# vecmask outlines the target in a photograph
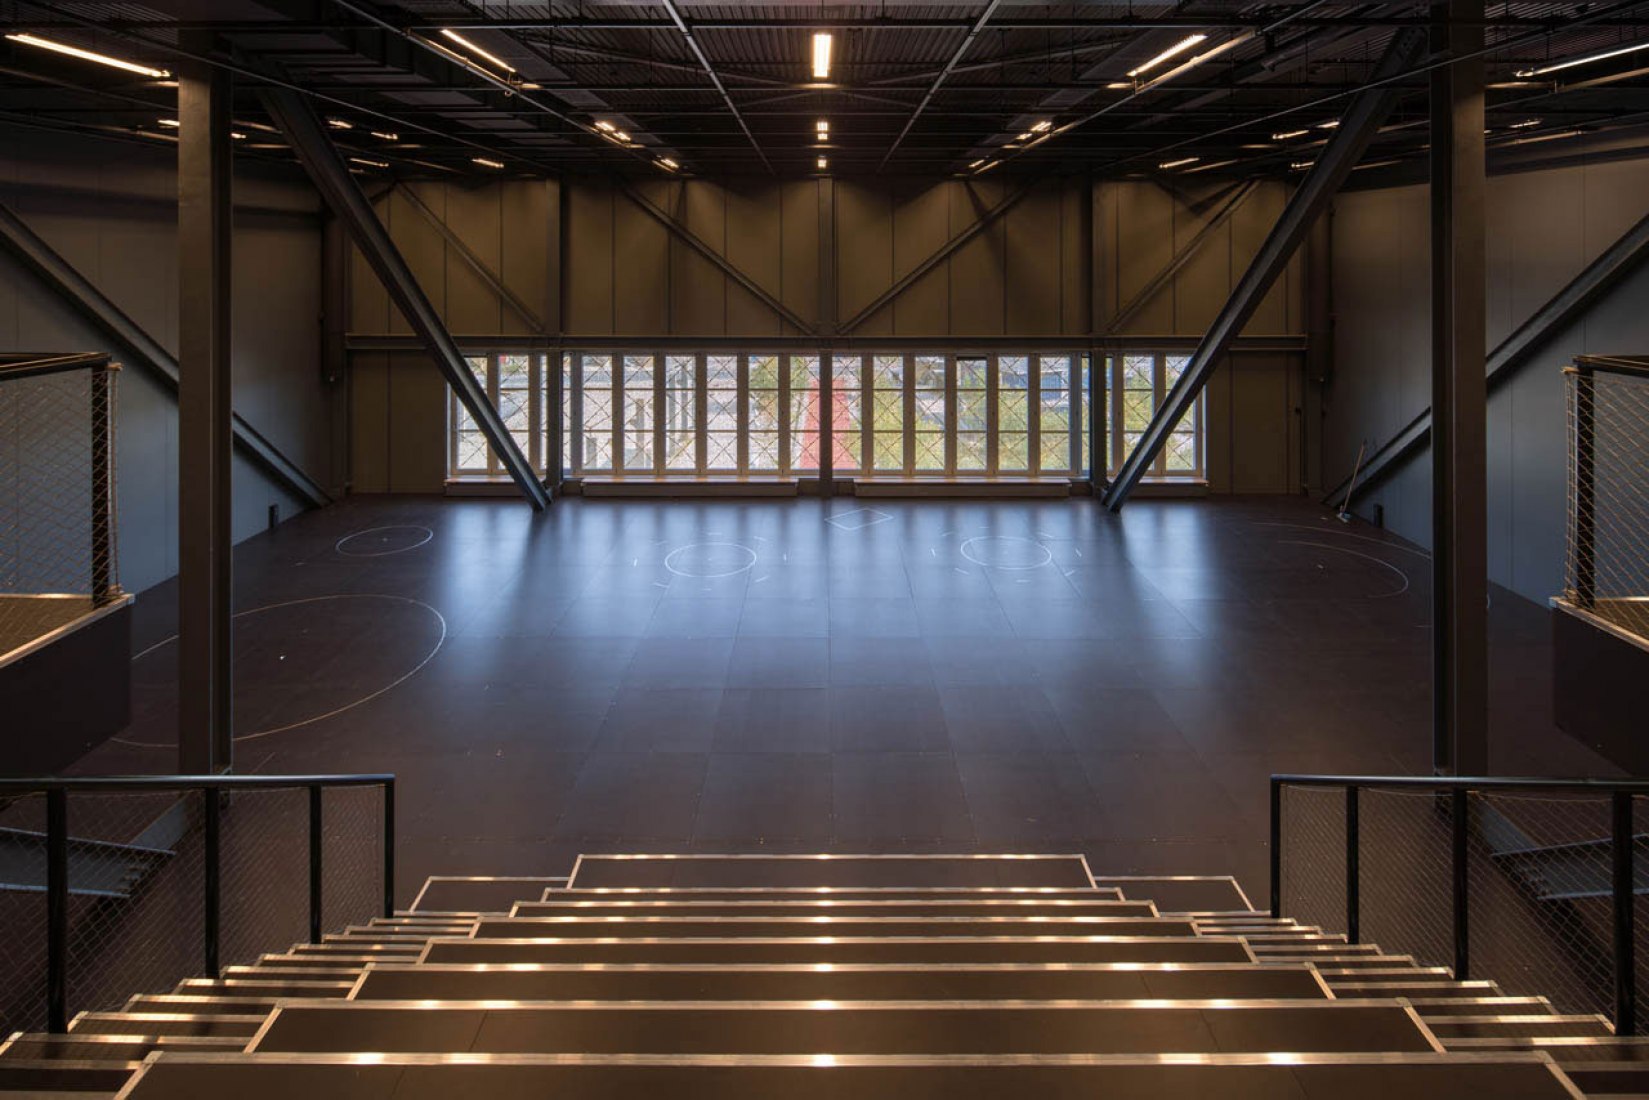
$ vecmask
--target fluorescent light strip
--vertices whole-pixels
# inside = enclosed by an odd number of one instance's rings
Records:
[[[473,163],[486,167],[496,169],[503,169],[505,166],[502,162],[488,158],[478,156],[472,158]]]
[[[1157,166],[1159,170],[1166,170],[1183,167],[1193,164],[1200,160],[1200,157],[1192,156],[1161,163]]]
[[[159,79],[169,78],[173,74],[166,70],[153,68],[30,34],[14,33],[4,36],[9,40],[130,72]]]
[[[494,65],[508,73],[513,74],[517,72],[515,68],[495,55],[451,29],[442,28],[440,34],[463,47],[470,52],[490,62]]]
[[[816,164],[818,169],[823,170],[828,167],[828,161],[826,157],[821,156],[817,158]]]
[[[1151,59],[1127,73],[1130,78],[1138,77],[1165,62],[1196,46],[1207,39],[1207,34],[1191,34]]]
[[[387,169],[390,163],[357,156],[352,156],[348,159],[353,163],[374,168]]]
[[[1203,164],[1187,169],[1185,174],[1192,174],[1216,169],[1231,166],[1240,162],[1236,159],[1229,159],[1220,161]]]
[[[1273,141],[1284,141],[1289,140],[1307,135],[1309,131],[1304,129],[1293,130],[1274,133],[1270,136]]]
[[[815,80],[823,80],[828,78],[830,69],[833,44],[833,37],[830,33],[818,32],[813,35],[812,44],[812,74]]]
[[[1609,50],[1531,69],[1518,71],[1515,75],[1520,78],[1539,76],[1631,53],[1649,49],[1649,40]]]
[[[1174,68],[1153,78],[1136,90],[1142,92],[1161,85],[1194,68],[1221,55],[1252,38],[1252,34],[1244,33],[1231,38],[1183,62]]]
[[[675,171],[679,169],[679,164],[671,158],[665,157],[660,157],[656,163],[670,171]]]

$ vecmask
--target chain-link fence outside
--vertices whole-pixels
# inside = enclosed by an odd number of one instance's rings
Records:
[[[1649,359],[1610,357],[1581,357],[1566,373],[1569,439],[1565,598],[1572,604],[1644,639],[1649,639]]]
[[[1474,790],[1467,798],[1466,865],[1469,977],[1495,980],[1508,995],[1544,995],[1562,1012],[1613,1014],[1616,994],[1612,904],[1613,849],[1610,793],[1513,789]],[[1360,789],[1357,832],[1360,940],[1427,966],[1454,966],[1454,799],[1449,788],[1420,789],[1371,786]],[[1345,787],[1284,785],[1280,801],[1282,846],[1280,856],[1282,914],[1337,932],[1348,932]],[[1649,968],[1649,904],[1634,897],[1637,989]],[[1649,879],[1648,853],[1637,852],[1639,884]],[[1648,813],[1640,797],[1632,803],[1638,816]]]
[[[133,994],[168,992],[183,978],[206,974],[207,800],[217,800],[219,818],[219,966],[242,965],[310,938],[310,792],[308,787],[256,787],[210,790],[68,791],[66,994],[67,1013],[117,1009]],[[47,817],[44,794],[26,794],[1,807],[0,921],[7,931],[0,944],[0,1034],[47,1027]],[[381,913],[384,894],[384,787],[366,784],[321,789],[323,931],[365,921]]]
[[[0,656],[65,625],[110,600],[118,593],[115,540],[114,461],[115,370],[101,354],[40,358],[0,356]]]

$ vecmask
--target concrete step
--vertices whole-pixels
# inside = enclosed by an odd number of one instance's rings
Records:
[[[1176,1061],[1134,1056],[1041,1057],[1012,1060],[888,1058],[772,1058],[743,1060],[736,1067],[708,1058],[578,1058],[387,1055],[367,1063],[349,1055],[250,1055],[234,1059],[166,1054],[145,1065],[124,1100],[267,1100],[297,1096],[344,1100],[379,1100],[386,1097],[484,1097],[488,1100],[625,1100],[653,1096],[682,1100],[842,1100],[965,1100],[1017,1096],[1049,1100],[1149,1100],[1166,1097],[1230,1100],[1402,1097],[1406,1100],[1458,1100],[1462,1097],[1491,1097],[1495,1100],[1574,1100],[1574,1093],[1548,1062],[1535,1056],[1298,1054],[1281,1064],[1265,1056],[1216,1054]]]
[[[566,878],[537,876],[431,876],[425,883],[408,911],[408,915],[455,912],[507,912],[514,902],[541,896],[544,890],[566,885]]]
[[[675,887],[630,887],[626,888],[567,888],[546,890],[536,901],[795,901],[818,900],[855,901],[898,900],[916,902],[924,901],[1057,900],[1090,901],[1100,900],[1123,901],[1121,890],[1113,888],[1083,887],[1066,888],[1050,887],[788,887],[772,888],[750,887],[716,888]]]
[[[1448,998],[1427,996],[1410,998],[1411,1004],[1424,1019],[1442,1016],[1467,1016],[1504,1014],[1517,1015],[1549,1014],[1554,1011],[1549,1001],[1543,997],[1507,996],[1458,997]],[[1380,994],[1372,993],[1366,995],[1375,997]]]
[[[1263,915],[1256,912],[1235,879],[1229,876],[1102,876],[1094,876],[1094,885],[1105,887],[1116,887],[1130,900],[1153,900],[1161,912],[1236,913]]]
[[[1605,1018],[1597,1015],[1562,1015],[1547,1013],[1520,1015],[1506,1013],[1469,1016],[1434,1017],[1429,1022],[1435,1035],[1447,1045],[1461,1039],[1574,1037],[1613,1038],[1613,1028]]]
[[[1358,997],[1453,998],[1474,998],[1500,996],[1501,992],[1497,984],[1486,980],[1474,980],[1456,982],[1445,976],[1440,980],[1435,975],[1427,974],[1416,980],[1404,977],[1359,976],[1348,979],[1342,978],[1324,979],[1337,996]]]
[[[93,1033],[58,1035],[24,1033],[11,1037],[0,1057],[0,1066],[15,1060],[34,1062],[50,1061],[139,1062],[153,1051],[162,1049],[198,1052],[238,1052],[244,1049],[247,1039],[197,1036],[105,1035]]]
[[[1006,937],[1070,936],[1191,937],[1196,931],[1190,922],[1152,917],[910,917],[726,917],[627,916],[621,917],[485,918],[476,925],[475,939],[664,938],[756,937],[767,938],[835,936],[844,937],[906,937],[977,936]]]
[[[0,1060],[0,1097],[71,1097],[80,1100],[95,1100],[114,1096],[140,1067],[140,1062],[36,1060],[18,1058]]]
[[[1151,903],[1095,899],[1066,900],[1006,899],[979,900],[956,898],[919,900],[907,899],[842,900],[818,897],[786,900],[628,900],[520,902],[509,915],[514,918],[657,916],[700,917],[889,917],[912,916],[983,917],[1157,917]]]
[[[431,937],[398,938],[391,942],[363,938],[335,937],[324,937],[322,944],[294,944],[288,953],[297,955],[308,954],[339,954],[370,953],[382,956],[402,956],[418,954]]]
[[[279,976],[267,976],[254,971],[251,975],[230,975],[218,980],[200,978],[183,980],[175,989],[178,994],[201,994],[220,993],[256,997],[276,997],[291,996],[308,997],[345,996],[353,984],[353,979],[340,979],[335,975],[329,975],[323,980],[293,980]]]
[[[1068,999],[1101,1000],[1156,999],[1324,999],[1328,991],[1308,966],[1186,965],[945,965],[914,967],[845,965],[822,970],[813,965],[737,966],[513,966],[508,968],[435,964],[413,966],[382,964],[366,970],[354,1000],[481,1000],[524,1001],[563,1000],[909,1000]]]
[[[1266,961],[1288,961],[1311,962],[1326,973],[1352,973],[1360,971],[1386,971],[1413,965],[1411,960],[1406,957],[1398,956],[1324,954],[1276,950],[1268,952],[1256,951],[1255,956]]]
[[[580,855],[571,875],[569,887],[805,887],[1035,887],[1086,888],[1094,885],[1082,855],[852,855],[830,854],[774,855],[677,854],[673,855]]]
[[[1211,963],[1253,962],[1253,958],[1241,941],[1206,938],[1150,937],[1044,937],[847,938],[837,937],[563,940],[452,939],[431,941],[423,961],[449,963],[686,963],[803,963],[824,964],[863,963],[925,964],[936,963]]]
[[[454,1052],[512,1054],[926,1054],[1159,1054],[1300,1051],[1420,1052],[1436,1049],[1412,1011],[1396,1002],[1294,1001],[1237,1002],[839,1002],[791,1001],[738,1004],[715,1002],[581,1002],[576,1004],[516,1005],[464,1002],[288,1002],[275,1011],[251,1049],[263,1052]]]
[[[250,1038],[263,1023],[266,1013],[250,1014],[87,1012],[79,1015],[69,1024],[69,1035],[88,1035],[197,1036],[224,1038]]]
[[[266,1015],[280,997],[274,996],[247,996],[224,993],[214,994],[193,994],[172,993],[168,994],[143,994],[134,996],[122,1007],[124,1013],[208,1013],[224,1015]]]

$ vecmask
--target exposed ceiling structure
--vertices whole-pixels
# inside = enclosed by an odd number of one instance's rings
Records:
[[[52,49],[65,45],[168,73],[190,55],[232,67],[242,90],[240,144],[249,156],[287,157],[249,89],[275,80],[310,94],[359,171],[387,176],[565,172],[803,177],[811,174],[936,176],[1076,170],[1199,177],[1298,173],[1309,165],[1351,93],[1364,85],[1396,29],[1428,20],[1429,5],[1338,0],[1028,3],[1011,0],[885,0],[881,4],[719,3],[679,0],[519,3],[496,0],[156,0],[148,4],[0,0],[0,123],[95,132],[140,141],[170,140],[176,92],[168,80]],[[1486,19],[1489,149],[1500,157],[1642,143],[1649,118],[1649,0],[1492,2]],[[1365,157],[1365,167],[1418,163],[1426,153],[1426,69],[1445,60],[1433,56],[1397,80],[1405,92],[1394,117]],[[815,72],[817,50],[828,49],[828,65]]]

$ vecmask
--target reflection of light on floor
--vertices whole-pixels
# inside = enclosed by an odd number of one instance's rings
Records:
[[[739,543],[723,542],[704,542],[685,545],[671,551],[665,558],[663,563],[666,570],[678,576],[696,579],[716,579],[735,575],[750,570],[756,563],[758,556],[754,550]]]
[[[424,602],[407,597],[378,594],[340,594],[292,600],[250,609],[235,614],[233,618],[238,620],[286,608],[337,601],[360,600],[378,600],[412,606],[427,611],[439,628],[439,634],[430,650],[408,670],[387,684],[341,706],[296,721],[233,736],[234,742],[250,741],[315,723],[353,709],[386,693],[412,677],[435,657],[444,644],[448,631],[447,621],[435,608]],[[109,740],[132,747],[159,749],[174,749],[176,742],[145,742],[116,736]],[[177,641],[178,637],[174,635],[144,649],[132,658],[134,663]],[[280,655],[277,660],[285,661],[285,655]]]

